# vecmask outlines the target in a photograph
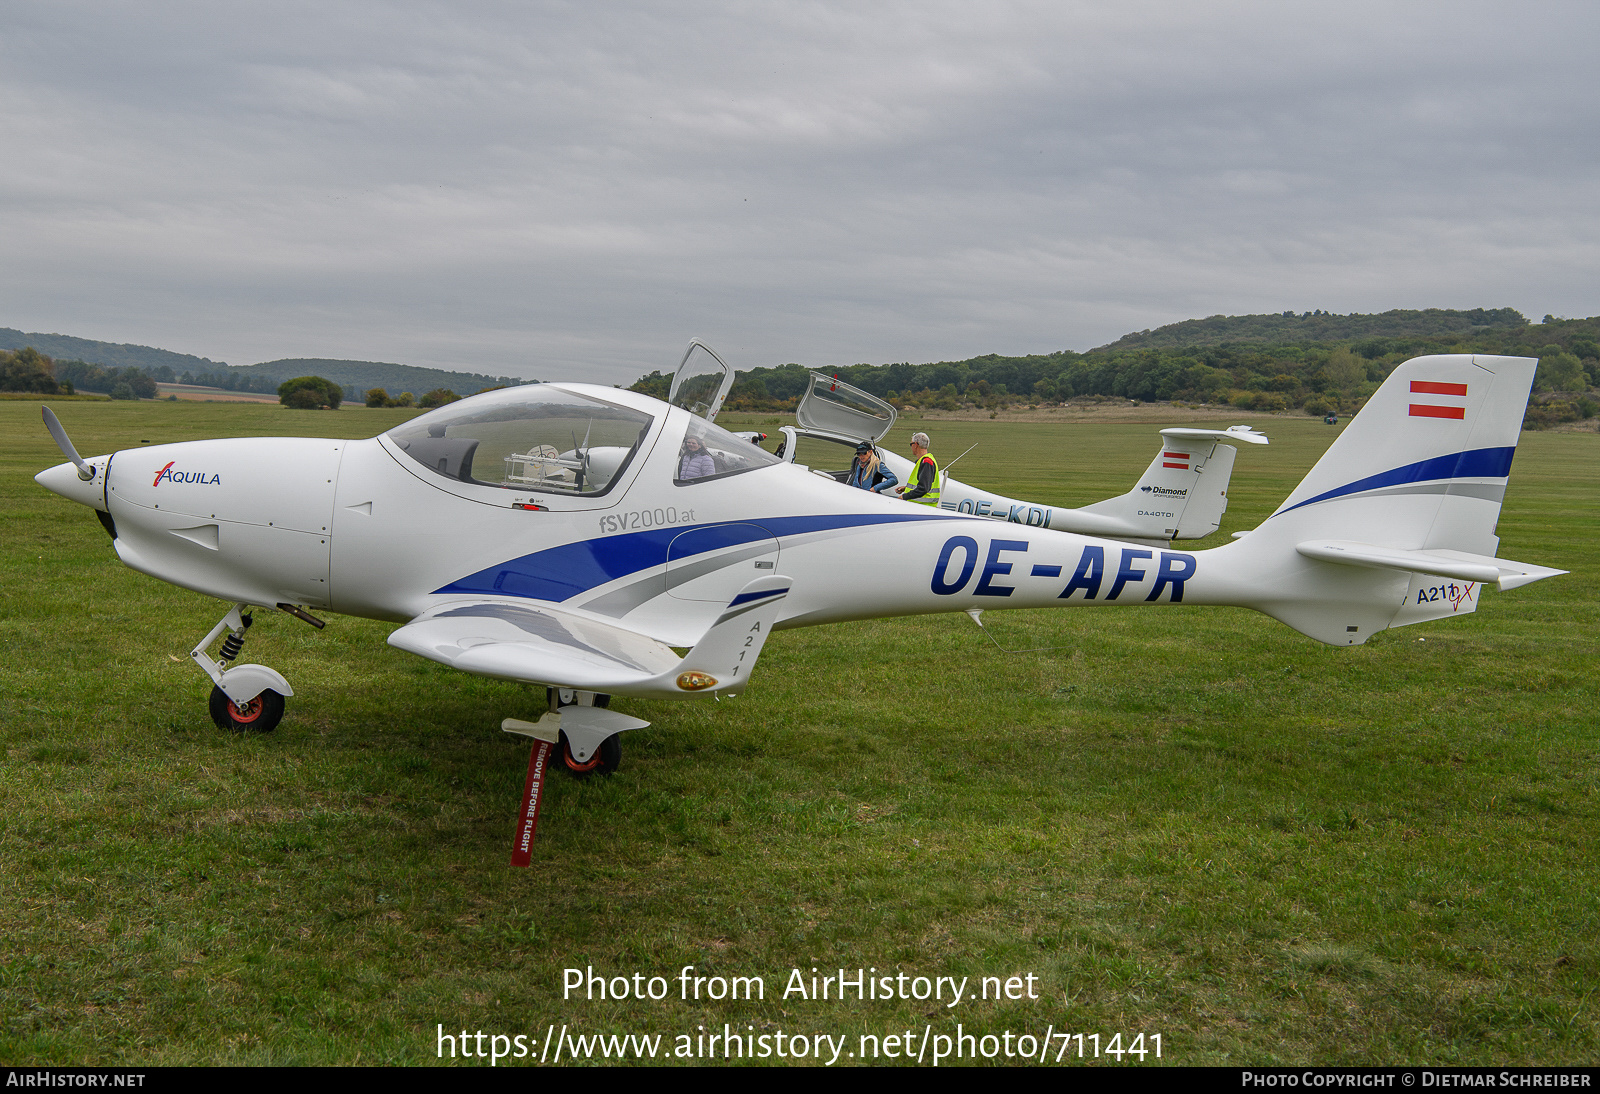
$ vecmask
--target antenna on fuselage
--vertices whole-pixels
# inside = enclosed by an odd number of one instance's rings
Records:
[[[953,466],[957,462],[976,447],[978,443],[971,446],[960,455],[945,465],[943,471],[947,473],[949,468]]]
[[[1009,650],[1002,646],[987,628],[980,618],[985,609],[969,608],[965,612],[1003,653],[1044,652],[1062,649],[1074,648],[1069,646],[1045,647],[1031,649]]]

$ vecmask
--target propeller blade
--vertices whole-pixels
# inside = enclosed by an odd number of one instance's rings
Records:
[[[77,466],[79,478],[85,482],[93,480],[95,473],[94,468],[81,458],[54,412],[47,406],[42,406],[43,421],[55,442],[66,457]]]

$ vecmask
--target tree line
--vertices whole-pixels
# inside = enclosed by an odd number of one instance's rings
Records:
[[[154,398],[158,395],[157,379],[136,366],[109,366],[91,365],[81,361],[54,361],[31,345],[14,351],[0,351],[0,391],[33,393],[48,395],[70,395],[82,390],[111,395],[114,399]]]
[[[1116,348],[1119,343],[1082,353],[1067,350],[1019,357],[990,354],[959,361],[830,367],[819,370],[903,408],[998,408],[1021,405],[1055,405],[1073,399],[1121,398],[1140,402],[1165,401],[1267,411],[1299,410],[1312,415],[1354,412],[1400,362],[1423,354],[1475,352],[1541,358],[1527,420],[1532,427],[1594,416],[1600,407],[1589,391],[1600,384],[1600,317],[1572,320],[1549,317],[1536,326],[1509,308],[1465,313],[1436,311],[1439,329],[1427,334],[1405,333],[1340,340]],[[725,404],[730,410],[791,411],[806,390],[811,369],[793,363],[741,372]],[[641,378],[632,388],[665,399],[672,377],[658,371]],[[1386,313],[1400,316],[1400,325],[1414,327],[1418,313]],[[1485,317],[1500,321],[1499,326],[1473,322]],[[1359,323],[1367,330],[1382,329],[1377,323]],[[1337,317],[1346,321],[1381,317]]]
[[[177,374],[168,366],[152,367],[103,365],[75,359],[53,360],[34,347],[28,346],[14,351],[0,351],[0,391],[27,392],[53,395],[74,393],[79,391],[110,395],[113,399],[150,399],[158,397],[158,383],[177,383],[270,394],[277,390],[277,383],[258,376],[231,374]]]
[[[0,351],[0,392],[21,392],[46,395],[71,395],[81,391],[110,395],[114,399],[153,399],[159,396],[158,382],[192,384],[278,395],[281,404],[296,409],[340,408],[345,390],[338,384],[320,376],[303,376],[272,385],[258,376],[181,374],[181,378],[174,377],[170,368],[159,366],[148,370],[135,366],[105,366],[76,360],[56,361],[30,346],[14,351]],[[373,388],[363,393],[367,407],[416,407],[428,409],[460,399],[451,389],[435,388],[416,400],[410,391],[391,398],[383,388]],[[225,380],[233,383],[206,383],[210,380]]]

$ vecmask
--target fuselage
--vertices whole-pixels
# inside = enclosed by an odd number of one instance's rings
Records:
[[[237,439],[154,446],[52,467],[35,477],[47,489],[99,510],[126,564],[166,581],[235,603],[310,608],[406,623],[412,651],[459,663],[490,637],[447,624],[413,625],[426,612],[522,620],[555,661],[567,656],[549,644],[578,643],[602,661],[629,662],[627,647],[652,641],[651,665],[721,633],[716,623],[757,594],[771,610],[761,629],[971,609],[1162,605],[1236,605],[1261,611],[1324,643],[1355,646],[1382,629],[1471,614],[1482,582],[1513,588],[1563,571],[1498,559],[1495,531],[1535,360],[1438,354],[1401,364],[1279,509],[1243,538],[1203,552],[997,521],[857,490],[765,451],[688,411],[634,392],[572,384],[533,385],[484,393],[425,414],[370,440]],[[536,658],[520,661],[516,678],[572,685],[540,676]],[[428,635],[441,635],[453,652],[415,646]],[[56,424],[63,454],[77,457]],[[658,684],[655,669],[633,682]]]
[[[492,393],[473,417],[469,399],[430,429],[436,411],[384,436],[359,441],[281,438],[198,441],[129,450],[92,461],[104,477],[66,494],[110,512],[120,558],[143,573],[225,600],[270,605],[283,603],[403,623],[451,599],[517,599],[555,604],[680,647],[695,643],[744,584],[767,573],[794,581],[777,624],[786,627],[902,615],[983,609],[1156,604],[1238,604],[1268,610],[1273,588],[1292,586],[1301,597],[1341,574],[1283,553],[1252,552],[1249,540],[1202,552],[1180,551],[979,518],[850,488],[828,476],[764,457],[747,468],[691,479],[685,460],[685,434],[717,429],[687,412],[635,393],[578,385],[540,385]],[[490,437],[522,400],[538,400],[542,390],[567,401],[589,400],[623,414],[632,444],[586,445],[581,420],[559,430],[571,449],[505,442],[506,479],[499,479]],[[38,478],[53,489],[65,481],[54,468]]]

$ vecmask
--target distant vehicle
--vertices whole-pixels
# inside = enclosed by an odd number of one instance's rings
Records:
[[[1324,418],[1325,424],[1334,425],[1338,424],[1338,415],[1335,413],[1329,413]]]
[[[1076,509],[1015,499],[989,492],[947,475],[942,462],[940,509],[1013,523],[1165,546],[1175,539],[1198,539],[1219,529],[1238,444],[1266,445],[1269,439],[1246,425],[1222,430],[1183,427],[1160,429],[1156,454],[1134,487],[1126,494]],[[786,462],[800,464],[845,482],[859,442],[872,442],[881,460],[905,484],[914,466],[904,455],[875,447],[894,425],[898,411],[888,402],[834,378],[814,372],[796,410],[797,425],[781,428],[784,439],[777,450]],[[1045,453],[1018,453],[1020,459],[1050,458]],[[940,455],[952,462],[958,454],[945,450]]]
[[[314,609],[399,623],[390,645],[471,673],[546,686],[550,709],[538,722],[503,725],[558,744],[554,763],[577,775],[616,769],[622,734],[649,723],[606,708],[611,697],[686,698],[740,694],[773,629],[917,614],[1004,608],[1231,605],[1256,609],[1323,643],[1358,646],[1379,630],[1474,612],[1483,582],[1507,589],[1564,572],[1498,559],[1494,532],[1536,363],[1532,359],[1459,355],[1421,357],[1399,366],[1278,510],[1244,538],[1195,554],[918,505],[855,489],[785,461],[709,421],[732,376],[699,374],[727,366],[695,342],[666,402],[610,387],[562,383],[512,387],[452,402],[368,440],[260,438],[169,443],[82,459],[48,407],[44,419],[68,461],[37,474],[39,485],[95,510],[124,564],[233,605],[190,655],[213,682],[209,713],[222,728],[270,730],[293,689],[273,668],[236,662],[256,604],[323,626]],[[226,633],[216,660],[206,651]]]

